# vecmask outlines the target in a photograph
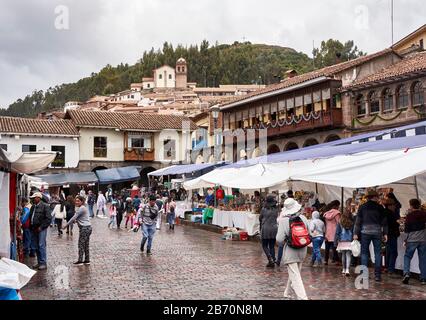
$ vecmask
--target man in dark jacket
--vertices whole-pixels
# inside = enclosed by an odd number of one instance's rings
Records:
[[[374,190],[368,190],[367,195],[368,201],[359,208],[355,224],[354,233],[354,240],[358,240],[359,237],[361,241],[361,264],[367,268],[368,263],[369,249],[370,243],[373,241],[375,261],[375,281],[381,281],[381,264],[382,260],[381,255],[381,247],[382,235],[386,243],[387,241],[388,228],[387,217],[384,209],[385,208],[378,203],[378,193]]]
[[[410,206],[410,210],[405,220],[405,233],[403,236],[404,245],[406,249],[404,257],[404,274],[403,283],[408,284],[410,276],[410,267],[412,258],[416,250],[418,253],[421,284],[426,285],[426,213],[421,210],[421,202],[417,199],[411,199],[409,202]]]
[[[47,267],[46,242],[47,230],[50,224],[52,219],[51,212],[49,205],[43,202],[42,199],[43,195],[37,191],[32,197],[34,204],[31,208],[30,213],[30,225],[32,241],[35,245],[37,258],[37,264],[32,268],[40,270],[45,270]]]

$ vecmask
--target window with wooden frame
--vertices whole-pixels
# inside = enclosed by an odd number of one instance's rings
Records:
[[[94,157],[97,158],[106,158],[107,156],[107,137],[94,137]]]
[[[366,105],[364,100],[364,96],[362,94],[358,94],[355,100],[355,104],[357,113],[357,116],[365,116],[366,114]]]
[[[376,114],[380,112],[380,101],[377,95],[376,91],[372,91],[371,93],[370,91],[368,102],[369,100],[370,114]]]
[[[393,101],[393,96],[392,92],[390,88],[387,88],[383,90],[383,112],[385,113],[394,111],[393,110],[393,106],[394,108]]]
[[[418,82],[415,82],[412,87],[412,101],[413,107],[417,107],[425,105],[424,104],[424,89],[422,84],[419,80]]]

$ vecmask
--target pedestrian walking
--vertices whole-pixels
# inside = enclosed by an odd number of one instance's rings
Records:
[[[136,212],[138,212],[139,209],[141,204],[141,200],[137,194],[134,197],[133,202],[133,206]]]
[[[400,218],[400,211],[398,208],[398,203],[394,199],[389,197],[390,198],[386,198],[384,203],[388,226],[388,240],[386,244],[386,256],[385,263],[387,271],[389,276],[392,276],[396,274],[395,266],[398,255],[398,239],[400,236],[400,226],[398,222]]]
[[[169,230],[174,230],[175,220],[176,216],[175,218],[176,203],[173,198],[171,198],[167,201],[166,206],[167,218],[167,222],[169,226]]]
[[[117,210],[117,214],[116,218],[117,222],[117,229],[120,229],[121,223],[123,219],[123,214],[125,210],[124,201],[123,203],[122,197],[123,196],[119,195],[117,197],[116,203],[117,202],[116,206]]]
[[[75,206],[74,197],[70,195],[69,195],[66,200],[65,206],[66,214],[66,221],[68,222],[71,220],[75,213]],[[73,233],[73,224],[69,225],[68,225],[66,229],[67,229],[66,233],[71,235],[72,237]]]
[[[404,263],[404,272],[403,283],[408,285],[410,278],[410,269],[411,261],[416,250],[418,254],[420,274],[420,281],[422,285],[426,285],[426,213],[421,208],[421,202],[417,199],[411,199],[409,202],[410,208],[405,220],[405,232],[403,238],[405,248]]]
[[[35,192],[31,197],[33,199],[34,203],[30,210],[30,225],[32,242],[36,251],[37,260],[37,264],[33,266],[34,269],[43,270],[47,269],[47,259],[46,244],[47,230],[52,220],[50,206],[46,203],[42,202],[43,195],[39,192]]]
[[[134,223],[134,221],[135,211],[133,205],[132,200],[129,196],[126,200],[125,205],[125,212],[126,218],[125,227],[127,230],[128,223],[130,219],[130,228],[132,228]]]
[[[307,252],[307,246],[309,243],[309,230],[307,218],[300,214],[301,206],[292,197],[285,200],[283,209],[282,209],[279,221],[278,232],[276,237],[277,243],[284,243],[284,247],[283,264],[287,266],[288,274],[288,279],[284,295],[285,298],[290,298],[290,292],[292,288],[299,300],[306,300],[308,299],[301,276],[301,271],[304,259],[306,258]]]
[[[311,266],[315,267],[317,266],[321,266],[322,264],[321,248],[324,241],[325,230],[325,226],[324,222],[320,218],[320,214],[317,210],[312,213],[312,221],[310,221],[310,232],[312,239],[313,252],[312,255]]]
[[[90,190],[88,191],[87,202],[88,208],[90,217],[93,218],[94,216],[94,205],[96,201],[96,199],[95,195],[92,190]]]
[[[116,227],[116,223],[117,209],[117,202],[114,200],[113,200],[109,209],[109,214],[110,220],[108,224],[108,228],[112,229]]]
[[[97,208],[96,217],[98,217],[98,214],[101,209],[104,217],[105,217],[106,201],[106,199],[102,192],[103,191],[99,191],[97,202]]]
[[[262,247],[266,256],[268,260],[266,267],[270,268],[274,268],[276,262],[275,249],[276,238],[278,229],[278,223],[279,209],[277,205],[276,195],[269,195],[266,197],[266,201],[262,209],[259,217],[260,227],[260,231],[262,243]]]
[[[88,210],[85,206],[85,198],[79,195],[75,199],[76,213],[68,223],[63,227],[64,229],[73,223],[77,223],[79,229],[78,252],[78,260],[73,264],[77,266],[86,265],[90,265],[90,254],[89,250],[90,244],[90,238],[92,231]]]
[[[340,201],[334,199],[328,206],[328,211],[324,213],[325,225],[326,229],[325,236],[325,259],[324,264],[328,266],[329,257],[329,253],[332,249],[332,263],[337,263],[339,258],[337,252],[336,248],[334,244],[334,238],[336,233],[336,229],[339,222],[341,214],[339,210],[340,206]]]
[[[386,214],[383,206],[378,203],[379,199],[379,195],[375,190],[371,189],[367,191],[367,202],[360,206],[356,218],[354,232],[354,240],[360,239],[361,245],[361,264],[366,270],[368,265],[369,249],[371,241],[373,243],[375,260],[375,281],[380,282],[381,280],[381,265],[382,261],[381,254],[381,247],[382,239],[387,242],[388,227]]]
[[[164,200],[161,199],[160,195],[157,195],[156,198],[156,204],[158,208],[159,212],[158,217],[156,221],[156,229],[159,230],[161,229],[162,217],[163,212],[164,214],[164,207],[163,209],[164,204]]]
[[[81,191],[80,189],[79,195],[84,198],[86,198],[86,192],[83,185],[82,187],[81,185]]]
[[[62,223],[65,218],[66,220],[66,212],[65,205],[58,203],[54,206],[52,213],[55,219],[55,223],[57,227],[58,232],[58,236],[62,235],[63,234],[62,227]]]
[[[31,240],[30,219],[30,215],[31,205],[28,200],[29,199],[23,198],[21,200],[22,211],[21,218],[21,223],[23,231],[23,240],[24,252],[24,256],[28,257],[29,256],[35,256],[35,251],[34,253],[31,249]]]
[[[342,261],[342,274],[346,276],[350,276],[350,270],[352,254],[351,248],[351,244],[353,240],[353,233],[354,223],[353,218],[351,212],[345,210],[343,213],[339,222],[337,225],[335,237],[334,241],[334,245],[337,251],[341,253]]]
[[[139,223],[142,227],[143,238],[142,239],[140,248],[141,252],[144,252],[145,243],[147,242],[147,255],[151,255],[153,253],[151,252],[154,235],[156,231],[156,221],[159,215],[159,210],[156,204],[156,199],[155,195],[151,195],[148,203],[143,206],[140,211]]]

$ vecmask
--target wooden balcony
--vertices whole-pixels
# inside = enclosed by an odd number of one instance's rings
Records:
[[[127,161],[154,161],[155,159],[155,154],[154,149],[136,148],[125,148],[124,151],[124,160]]]
[[[300,116],[293,116],[286,119],[276,121],[266,124],[262,124],[254,126],[253,129],[267,129],[268,131],[267,135],[269,137],[282,135],[322,128],[329,128],[338,127],[343,125],[343,120],[342,109],[333,109],[330,111],[325,111],[313,112]]]

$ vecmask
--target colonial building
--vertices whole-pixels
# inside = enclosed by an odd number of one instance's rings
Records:
[[[386,68],[361,80],[356,81],[342,89],[344,109],[344,123],[348,131],[351,135],[393,127],[400,126],[426,119],[425,97],[426,79],[426,52],[417,52]]]
[[[78,167],[79,171],[91,171],[100,169],[135,165],[142,166],[141,174],[143,178],[149,172],[164,166],[185,161],[187,155],[186,150],[190,149],[191,145],[190,139],[191,131],[196,130],[196,125],[188,118],[182,116],[150,114],[91,111],[83,111],[73,110],[66,113],[66,119],[71,120],[79,131],[80,139],[80,161]]]
[[[181,58],[177,61],[175,69],[167,65],[162,66],[154,70],[152,78],[142,78],[142,87],[144,90],[159,89],[187,89],[187,64],[185,58]]]
[[[79,133],[73,122],[69,120],[47,120],[7,117],[0,117],[0,147],[14,155],[18,155],[23,152],[54,151],[58,153],[56,158],[47,171],[51,173],[55,173],[77,168],[79,164]]]
[[[422,50],[426,49],[425,48],[426,42],[426,25],[421,26],[421,27],[405,37],[393,45],[393,49],[399,53],[404,54],[411,51],[412,49],[416,49],[419,48]]]
[[[234,150],[233,159],[226,160],[239,160],[243,157],[255,157],[261,154],[272,153],[300,148],[339,139],[348,135],[345,131],[344,115],[340,89],[362,79],[372,75],[402,59],[393,49],[387,49],[382,51],[301,75],[297,76],[293,75],[277,84],[269,86],[262,90],[244,96],[221,106],[221,116],[218,120],[218,126],[225,131],[240,129],[267,129],[268,146],[266,151],[256,148],[252,150]]]

